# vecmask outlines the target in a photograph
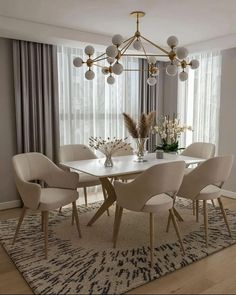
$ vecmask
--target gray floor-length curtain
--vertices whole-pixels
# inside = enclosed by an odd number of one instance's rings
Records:
[[[15,96],[17,143],[17,149],[18,153],[31,152],[41,152],[47,156],[55,162],[58,162],[59,136],[58,80],[57,61],[57,57],[56,46],[45,44],[17,40],[13,40],[13,56],[14,78]]]
[[[157,78],[157,84],[154,86],[149,86],[147,82],[148,76],[148,71],[145,70],[149,68],[146,59],[139,59],[139,67],[140,71],[139,82],[139,113],[148,113],[154,110],[156,111],[156,119],[163,114],[163,76],[164,62],[156,62],[159,69],[159,75],[155,78]],[[149,152],[152,152],[156,144],[157,136],[155,135],[150,135],[149,139],[147,142],[147,148]]]

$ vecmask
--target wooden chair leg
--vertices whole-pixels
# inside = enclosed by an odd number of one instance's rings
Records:
[[[41,230],[43,233],[44,229],[44,215],[42,210],[41,215]]]
[[[105,201],[107,198],[106,191],[102,185],[102,189],[104,198]],[[109,209],[107,209],[107,215],[110,216]]]
[[[205,199],[203,202],[204,219],[205,237],[206,241],[206,245],[208,248],[208,213],[207,206],[207,202]]]
[[[150,229],[150,253],[151,263],[151,267],[153,267],[153,256],[154,252],[153,254],[154,250],[154,214],[152,213],[151,212],[149,217]]]
[[[14,244],[20,229],[22,223],[26,212],[26,208],[25,205],[22,209],[22,210],[17,226],[13,240],[12,244]]]
[[[179,213],[176,209],[176,208],[173,207],[173,212],[178,220],[178,221],[183,222],[184,221],[180,214]]]
[[[196,213],[196,205],[195,207],[196,204],[194,199],[192,202],[193,209],[193,213],[194,217]]]
[[[175,218],[175,214],[174,213],[173,208],[169,210],[170,215],[175,229],[180,245],[182,250],[183,254],[185,254],[185,252],[182,240],[179,229],[178,224]]]
[[[199,222],[199,200],[196,200],[196,222]]]
[[[169,213],[167,225],[166,231],[168,234],[170,225],[171,219],[171,214]]]
[[[114,223],[113,238],[113,247],[116,248],[117,240],[119,232],[120,226],[123,210],[123,208],[117,205],[116,209],[117,211],[115,215],[115,219],[116,219]]]
[[[215,200],[211,200],[211,202],[214,208],[216,208],[214,201]]]
[[[77,228],[79,235],[80,239],[82,237],[80,227],[79,218],[77,209],[76,202],[74,202],[72,203],[73,211],[73,215],[75,219]]]
[[[44,216],[44,234],[45,250],[45,259],[47,259],[48,255],[48,222],[49,212],[47,211],[43,211],[45,212],[42,212]]]
[[[224,209],[222,201],[219,197],[218,199],[217,199],[220,206],[221,211],[226,225],[229,233],[229,236],[232,237],[232,235],[229,225],[227,218],[227,216]]]
[[[85,204],[87,206],[88,206],[87,197],[87,191],[86,187],[83,187],[84,192]]]

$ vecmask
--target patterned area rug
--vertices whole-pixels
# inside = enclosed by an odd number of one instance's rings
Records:
[[[155,218],[155,259],[154,268],[150,267],[149,257],[150,253],[148,245],[149,238],[148,215],[126,211],[123,214],[117,249],[113,249],[111,241],[114,216],[114,207],[110,211],[110,216],[104,215],[91,227],[85,226],[100,204],[95,202],[88,207],[78,206],[83,239],[79,239],[75,226],[71,226],[71,208],[63,208],[62,214],[55,211],[50,214],[49,235],[49,260],[44,260],[43,234],[40,230],[40,215],[32,213],[26,216],[15,245],[11,244],[17,222],[16,218],[0,222],[0,239],[4,248],[35,294],[120,294],[158,278],[192,263],[231,245],[236,243],[236,212],[226,209],[233,236],[229,237],[219,209],[215,209],[209,203],[209,247],[205,246],[203,222],[202,216],[199,223],[195,222],[190,203],[179,199],[177,207],[184,219],[184,222],[179,223],[187,255],[182,256],[179,245],[172,225],[169,233],[164,233],[168,216],[167,211]]]

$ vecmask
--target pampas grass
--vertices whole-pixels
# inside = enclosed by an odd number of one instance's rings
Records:
[[[135,120],[132,119],[127,113],[123,113],[125,125],[128,130],[128,131],[133,138],[147,138],[151,128],[151,126],[152,128],[155,122],[155,117],[156,113],[157,112],[153,111],[148,114],[142,113],[137,124]]]
[[[138,138],[138,134],[137,125],[136,121],[131,118],[128,114],[124,113],[123,113],[125,125],[128,130],[128,131],[133,138]]]

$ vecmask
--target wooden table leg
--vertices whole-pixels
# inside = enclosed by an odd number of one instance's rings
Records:
[[[107,198],[102,205],[98,210],[94,216],[92,218],[87,225],[90,226],[101,216],[103,215],[103,213],[107,211],[110,206],[116,201],[116,196],[113,185],[112,184],[108,178],[100,178],[101,183],[107,193]]]

